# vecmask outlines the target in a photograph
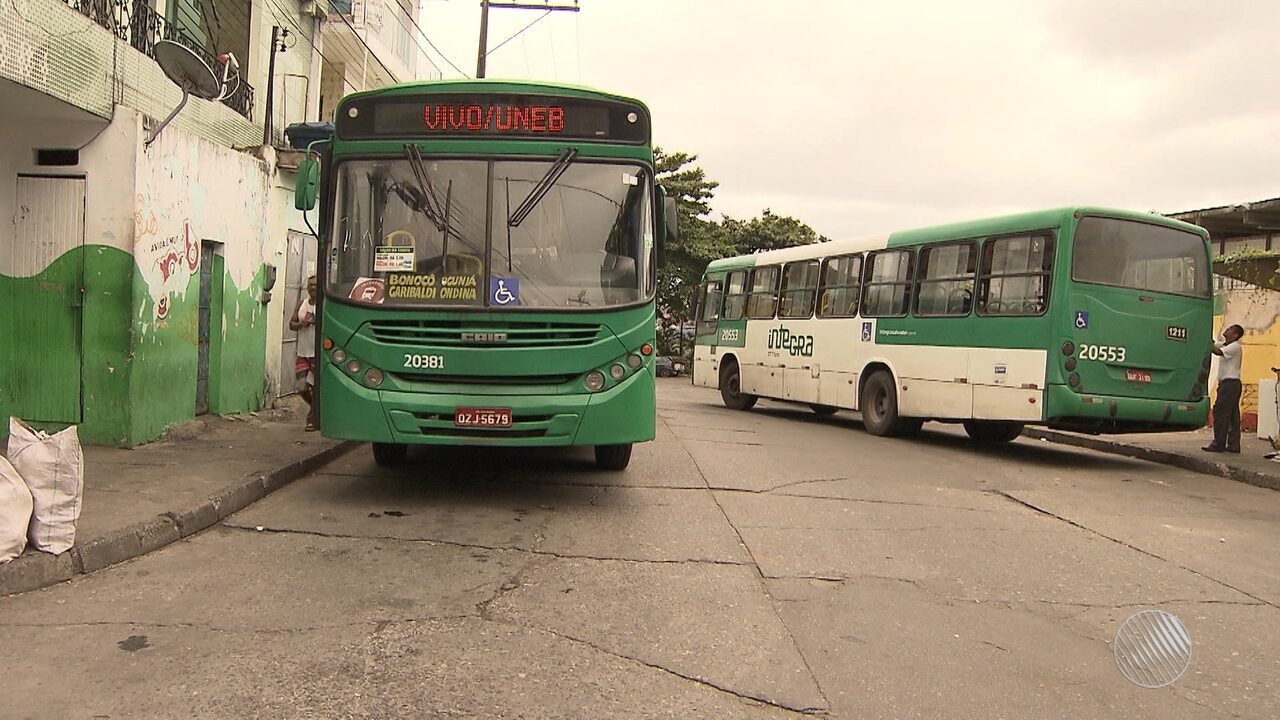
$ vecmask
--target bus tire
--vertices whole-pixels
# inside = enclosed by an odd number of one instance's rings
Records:
[[[598,469],[609,471],[620,471],[625,469],[629,464],[632,452],[632,443],[612,445],[598,445],[593,448]]]
[[[983,443],[1008,443],[1020,436],[1024,427],[1023,423],[1008,421],[983,421],[969,420],[963,422],[964,429],[972,440]]]
[[[820,416],[825,416],[832,415],[838,412],[840,408],[834,406],[818,404],[811,404],[810,407],[811,411]]]
[[[874,436],[893,437],[918,432],[923,421],[901,417],[898,413],[896,386],[891,373],[881,370],[873,373],[867,380],[860,397],[860,406],[865,427]]]
[[[372,443],[373,456],[377,465],[384,467],[392,467],[402,464],[405,460],[407,456],[407,445],[396,443],[375,443]]]
[[[759,397],[741,392],[741,372],[737,361],[731,360],[721,366],[720,370],[719,387],[724,405],[730,409],[741,410],[750,410],[756,403]]]

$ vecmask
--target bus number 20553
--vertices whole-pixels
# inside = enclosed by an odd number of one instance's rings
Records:
[[[440,355],[416,354],[404,354],[404,367],[418,369],[443,369],[445,365],[445,361],[444,356]]]

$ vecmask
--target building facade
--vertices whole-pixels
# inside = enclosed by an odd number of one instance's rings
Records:
[[[315,239],[291,203],[297,154],[281,150],[285,125],[319,118],[328,3],[303,0],[8,0],[0,4],[0,115],[9,131],[0,136],[0,309],[0,416],[13,415],[50,428],[76,423],[85,442],[129,446],[149,441],[204,412],[222,414],[258,410],[292,391],[293,336],[285,322],[314,263]],[[183,94],[152,59],[157,41],[178,40],[220,73],[219,53],[234,53],[240,67],[240,81],[222,102],[194,98],[150,143],[155,126],[177,106]],[[271,91],[271,128],[265,131],[268,87]],[[276,35],[274,77],[268,78]]]

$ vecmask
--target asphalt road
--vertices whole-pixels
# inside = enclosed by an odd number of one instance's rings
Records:
[[[512,452],[478,448],[415,452],[407,469],[381,471],[363,448],[212,528],[143,558],[55,587],[0,601],[0,717],[560,717],[781,718],[815,714],[849,718],[1272,718],[1280,716],[1280,493],[1165,467],[1025,440],[995,448],[976,446],[943,425],[910,440],[871,438],[849,413],[819,419],[803,408],[765,402],[749,413],[725,410],[716,393],[662,379],[658,441],[638,447],[627,473],[598,473],[586,452]],[[1131,684],[1115,669],[1110,641],[1128,615],[1147,607],[1171,611],[1184,621],[1195,643],[1190,670],[1173,686],[1151,691]]]

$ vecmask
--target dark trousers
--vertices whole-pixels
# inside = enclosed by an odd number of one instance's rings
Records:
[[[1212,411],[1213,415],[1214,446],[1230,450],[1238,450],[1240,446],[1240,410],[1239,405],[1242,387],[1239,379],[1224,379],[1219,381],[1217,388],[1217,397]]]

